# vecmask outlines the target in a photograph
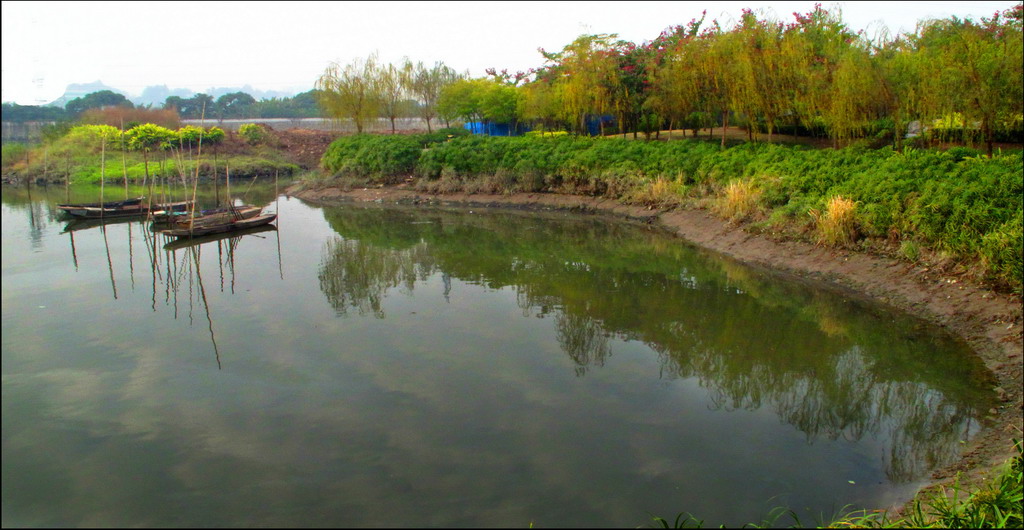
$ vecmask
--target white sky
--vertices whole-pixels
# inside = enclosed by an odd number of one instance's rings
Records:
[[[101,2],[3,1],[2,6],[2,101],[30,105],[44,104],[60,97],[68,84],[99,81],[135,96],[150,84],[201,91],[214,87],[240,87],[247,84],[261,90],[307,91],[331,61],[346,63],[376,51],[384,62],[398,63],[404,56],[430,64],[439,59],[458,71],[481,77],[489,66],[514,72],[544,65],[538,47],[555,52],[583,33],[617,33],[621,38],[638,43],[655,38],[664,28],[698,18],[704,9],[728,28],[744,7],[763,10],[784,21],[792,21],[792,11],[811,11],[815,1],[744,2],[648,1],[532,2],[261,2]],[[840,7],[844,20],[854,30],[865,29],[871,34],[886,25],[891,32],[912,31],[919,20],[951,16],[979,18],[1012,7],[1018,1],[873,1],[833,2],[821,1],[825,8]]]

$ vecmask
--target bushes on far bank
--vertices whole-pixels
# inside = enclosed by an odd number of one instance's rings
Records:
[[[33,147],[16,144],[4,145],[3,169],[4,179],[80,183],[99,183],[104,177],[108,180],[142,181],[149,175],[161,178],[175,179],[194,174],[197,163],[201,177],[212,177],[215,165],[218,176],[224,176],[226,166],[230,166],[232,176],[245,177],[278,176],[287,177],[297,174],[301,167],[286,160],[275,146],[255,145],[239,141],[234,143],[245,147],[225,155],[222,143],[228,135],[218,127],[202,128],[191,126],[182,127],[176,131],[150,124],[144,124],[125,131],[106,125],[78,125],[61,132],[48,141]],[[256,132],[268,134],[260,125]],[[271,136],[265,135],[259,141],[266,141]]]
[[[902,248],[926,248],[958,260],[997,285],[1022,291],[1022,196],[1024,192],[1024,167],[1021,150],[986,158],[969,148],[954,148],[947,151],[915,149],[869,149],[861,145],[835,150],[750,142],[721,150],[716,143],[699,141],[643,142],[611,138],[567,137],[509,137],[463,136],[430,142],[414,136],[356,135],[337,139],[323,156],[322,167],[331,174],[358,177],[377,183],[391,183],[417,176],[420,189],[439,192],[462,190],[499,192],[546,191],[606,196],[628,202],[663,206],[684,203],[721,205],[731,192],[734,201],[745,200],[723,216],[749,219],[760,226],[833,245],[850,246],[876,241]],[[843,220],[828,213],[837,209],[836,197],[843,198]],[[744,182],[745,195],[740,198],[735,180]]]

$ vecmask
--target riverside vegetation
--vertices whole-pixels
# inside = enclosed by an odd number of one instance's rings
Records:
[[[5,144],[2,149],[2,167],[5,181],[25,180],[74,184],[110,182],[144,183],[151,179],[176,181],[186,175],[195,175],[197,167],[200,177],[223,176],[229,166],[232,177],[293,176],[302,170],[281,147],[274,132],[262,126],[247,123],[238,133],[229,133],[217,127],[184,126],[176,130],[151,123],[143,123],[122,130],[110,125],[65,125],[52,128],[43,142],[33,146],[16,143]]]
[[[884,147],[876,150],[860,144],[840,149],[819,149],[764,143],[743,143],[723,149],[715,142],[688,140],[657,142],[567,136],[485,137],[437,133],[430,135],[388,136],[360,135],[339,138],[326,150],[321,163],[327,175],[311,178],[309,185],[348,183],[393,184],[415,176],[414,188],[426,192],[554,192],[600,196],[658,208],[681,206],[709,207],[723,217],[748,224],[752,230],[811,240],[834,247],[884,252],[912,261],[928,258],[961,267],[996,288],[1021,293],[1024,270],[1022,263],[1024,159],[1020,150],[998,153],[989,158],[966,146],[946,150]]]

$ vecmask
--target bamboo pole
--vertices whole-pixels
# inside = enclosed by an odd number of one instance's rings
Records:
[[[101,133],[101,177],[100,218],[103,219],[105,212],[105,208],[103,204],[105,200],[105,144],[105,134]]]
[[[121,120],[121,131],[120,136],[121,142],[122,164],[124,184],[125,193],[125,197],[126,201],[129,197],[128,186],[128,180],[126,164],[126,152],[123,127],[124,129],[123,117]]]
[[[197,155],[195,165],[195,174],[194,178],[192,202],[189,224],[190,235],[194,226],[196,202],[197,202],[197,193],[199,173],[199,165],[201,157],[202,139],[203,131],[205,131],[205,103],[204,101],[201,117],[201,130],[199,140],[199,145],[197,149]]]

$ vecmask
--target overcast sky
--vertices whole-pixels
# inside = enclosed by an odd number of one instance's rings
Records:
[[[240,87],[247,84],[262,90],[308,91],[331,61],[346,63],[376,51],[382,61],[397,63],[404,57],[430,64],[437,61],[481,77],[487,67],[506,68],[513,72],[543,65],[538,49],[559,50],[582,33],[617,33],[621,38],[638,43],[655,38],[666,27],[699,18],[702,10],[729,26],[746,6],[791,22],[793,11],[811,11],[815,1],[746,2],[698,1],[532,2],[103,2],[2,1],[2,101],[30,105],[45,104],[61,96],[68,84],[99,81],[136,96],[149,84],[203,91],[213,87]],[[906,1],[822,2],[827,9],[838,5],[848,26],[873,33],[885,25],[891,32],[911,32],[919,20],[951,16],[979,18],[1014,6],[1015,0],[987,2]]]

